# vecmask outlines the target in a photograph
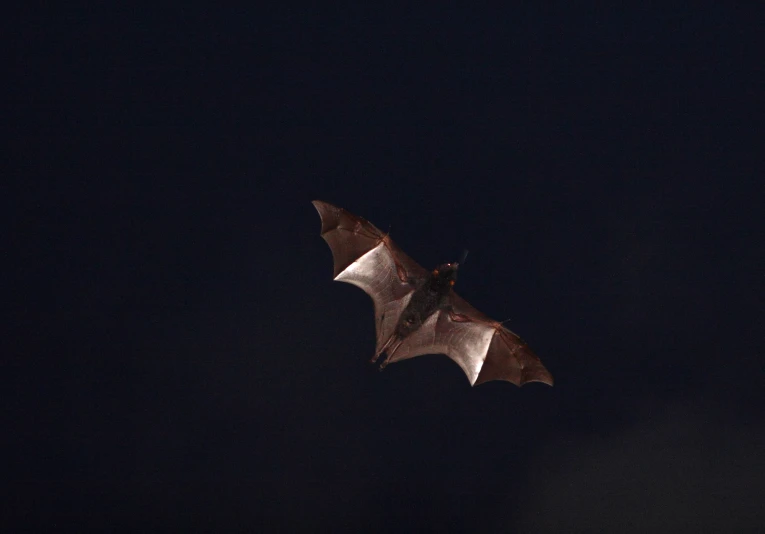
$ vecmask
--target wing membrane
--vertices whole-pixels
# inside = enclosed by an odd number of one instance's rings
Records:
[[[428,318],[421,328],[406,338],[390,359],[391,363],[426,354],[445,354],[462,368],[471,384],[478,385],[491,380],[505,380],[520,386],[526,383],[536,381],[552,385],[554,380],[539,359],[518,336],[476,309],[452,291],[451,297],[452,309],[438,311]]]
[[[394,331],[398,317],[409,302],[414,286],[414,281],[425,276],[426,271],[398,248],[388,235],[383,233],[370,222],[343,209],[321,201],[313,201],[322,221],[322,236],[329,245],[333,255],[335,280],[352,284],[364,290],[373,299],[375,310],[375,320],[377,335],[377,350],[381,348]]]
[[[420,328],[398,343],[390,356],[391,363],[426,354],[445,354],[461,366],[472,386],[492,380],[506,380],[519,386],[534,381],[553,385],[552,376],[521,338],[475,308],[455,293],[450,292],[448,306],[433,313]],[[334,279],[355,285],[370,295],[374,303],[378,354],[393,337],[398,320],[411,298],[417,283],[428,276],[426,271],[397,247],[393,241],[370,222],[343,209],[321,201],[313,201],[322,221],[322,235],[332,251],[334,263]]]

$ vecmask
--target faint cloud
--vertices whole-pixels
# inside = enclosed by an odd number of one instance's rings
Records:
[[[521,506],[524,512],[521,524],[530,531],[541,532],[601,531],[628,532],[742,531],[765,525],[765,509],[762,505],[762,497],[765,493],[765,425],[736,423],[719,409],[704,403],[694,404],[686,402],[673,405],[659,414],[645,414],[641,422],[622,433],[607,437],[577,437],[552,443],[530,461],[547,467],[531,476],[528,495]]]

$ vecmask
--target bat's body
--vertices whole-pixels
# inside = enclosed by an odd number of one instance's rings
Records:
[[[419,281],[412,280],[413,291],[410,299],[400,316],[387,346],[375,354],[372,361],[376,361],[381,352],[388,351],[388,355],[392,356],[397,347],[396,343],[400,342],[422,327],[426,320],[438,311],[449,309],[449,303],[448,294],[451,289],[449,282],[443,275],[430,274],[427,278]],[[387,364],[387,358],[379,365],[383,369]]]
[[[537,380],[552,385],[552,377],[538,359],[518,336],[472,307],[453,291],[459,263],[443,264],[429,273],[400,250],[391,239],[366,220],[325,202],[313,201],[322,221],[322,236],[329,244],[333,254],[335,279],[357,285],[370,295],[374,301],[377,336],[377,347],[372,362],[385,355],[380,366],[425,354],[445,354],[461,366],[472,386],[491,380],[506,380],[518,385]]]

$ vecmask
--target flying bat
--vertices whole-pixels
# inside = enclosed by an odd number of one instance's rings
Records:
[[[313,203],[321,218],[321,235],[330,247],[334,262],[334,280],[356,285],[370,295],[374,303],[377,342],[375,353],[371,360],[382,370],[386,365],[426,354],[445,354],[461,367],[472,386],[495,380],[505,380],[519,386],[529,382],[540,382],[553,386],[553,377],[524,341],[517,335],[476,309],[454,292],[459,262],[441,264],[429,272],[404,253],[391,238],[368,221],[334,205],[316,199]]]

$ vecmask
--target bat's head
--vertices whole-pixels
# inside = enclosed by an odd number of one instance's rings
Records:
[[[434,285],[442,289],[447,289],[456,284],[459,263],[456,262],[452,263],[447,263],[439,265],[432,273],[432,280]]]

